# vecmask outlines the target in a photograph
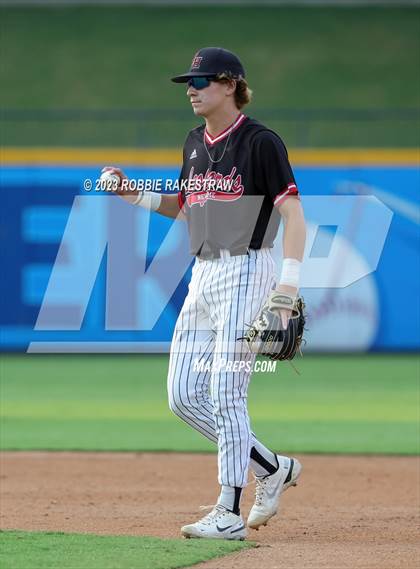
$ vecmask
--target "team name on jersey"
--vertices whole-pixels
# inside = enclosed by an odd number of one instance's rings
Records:
[[[230,173],[226,175],[212,170],[207,169],[204,175],[202,173],[198,174],[194,174],[194,167],[192,167],[189,174],[187,187],[185,193],[187,202],[190,207],[195,204],[202,206],[209,200],[220,201],[234,201],[240,198],[244,191],[241,174],[237,174],[237,168],[233,167]]]

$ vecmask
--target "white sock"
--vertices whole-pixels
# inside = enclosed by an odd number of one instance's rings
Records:
[[[227,509],[235,514],[239,514],[239,506],[242,488],[237,487],[233,487],[222,485],[220,494],[218,500],[218,504],[223,505]]]

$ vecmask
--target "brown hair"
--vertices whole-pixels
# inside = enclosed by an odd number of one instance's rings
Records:
[[[235,102],[236,106],[239,110],[251,102],[252,96],[252,90],[249,88],[246,80],[240,76],[239,78],[234,77],[230,74],[226,73],[222,73],[217,75],[217,81],[222,82],[229,82],[235,79],[236,83],[236,89],[234,95]]]

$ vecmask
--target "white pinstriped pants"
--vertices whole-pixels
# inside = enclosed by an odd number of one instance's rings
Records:
[[[243,487],[247,484],[250,451],[256,440],[251,430],[247,407],[247,391],[255,356],[249,353],[245,343],[237,340],[253,320],[275,284],[274,273],[275,264],[269,249],[251,250],[247,255],[231,256],[227,252],[219,259],[195,262],[188,293],[176,323],[171,349],[168,377],[168,395],[170,409],[191,426],[218,445],[218,478],[221,485]],[[242,369],[229,368],[224,362],[237,362],[244,361]],[[195,369],[197,362],[204,364],[202,368]]]

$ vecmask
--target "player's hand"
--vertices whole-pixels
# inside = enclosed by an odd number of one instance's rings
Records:
[[[276,288],[276,291],[286,294],[290,296],[294,299],[296,299],[298,294],[298,289],[294,287],[287,285],[283,285],[279,284]],[[291,310],[283,309],[279,310],[283,329],[285,330],[287,329],[292,312]]]
[[[128,182],[128,178],[124,172],[120,168],[111,166],[104,166],[106,167],[102,168],[101,173],[107,172],[107,171],[118,176],[120,178],[121,182],[119,186],[114,190],[113,191],[119,195],[133,195],[133,193],[128,190],[128,185],[127,183],[127,188],[123,188],[123,183],[122,185],[123,180],[127,180]]]

